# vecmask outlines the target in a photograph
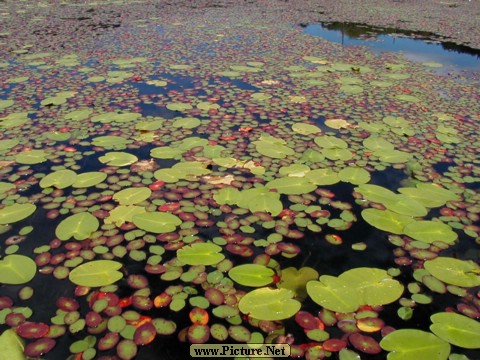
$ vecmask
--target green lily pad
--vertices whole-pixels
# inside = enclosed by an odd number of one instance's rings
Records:
[[[348,145],[344,140],[337,138],[333,136],[323,135],[325,136],[319,136],[315,137],[314,142],[319,146],[326,149],[347,149]]]
[[[146,213],[146,209],[142,206],[130,205],[127,206],[119,205],[109,212],[109,216],[104,219],[105,224],[115,224],[118,228],[126,222],[133,222],[134,215]]]
[[[344,161],[345,161],[349,160],[353,158],[353,156],[352,152],[346,149],[338,148],[326,148],[322,149],[321,154],[325,156],[327,159],[335,161],[339,160]]]
[[[441,339],[459,347],[470,349],[476,349],[480,348],[480,322],[463,315],[458,314],[451,312],[434,313],[430,318],[433,324],[430,326],[430,330]]]
[[[318,279],[319,275],[317,271],[310,267],[303,267],[298,270],[293,267],[289,267],[282,270],[280,275],[281,281],[277,285],[278,288],[285,288],[291,290],[295,292],[297,298],[304,299],[307,295],[306,286],[309,281]]]
[[[141,121],[136,123],[135,128],[136,130],[145,131],[154,131],[159,129],[164,126],[164,120],[156,120],[152,121]]]
[[[404,233],[414,239],[428,243],[431,243],[435,241],[440,241],[444,242],[448,244],[453,244],[458,237],[457,233],[454,232],[450,226],[441,222],[435,221],[415,221],[406,225],[404,229]]]
[[[384,203],[390,201],[395,198],[397,194],[396,194],[390,190],[380,186],[371,184],[362,184],[354,189],[355,191],[363,195],[363,197],[367,200],[379,203]]]
[[[418,102],[421,100],[417,97],[412,95],[401,94],[396,96],[397,99],[400,100],[408,102]]]
[[[36,164],[44,162],[48,159],[46,159],[47,154],[45,151],[41,150],[31,150],[27,151],[24,151],[16,155],[15,159],[18,163],[31,165],[32,164]]]
[[[438,257],[432,260],[427,260],[424,264],[425,269],[436,278],[448,284],[465,287],[473,287],[480,286],[480,266],[472,260],[463,260],[447,257]]]
[[[309,166],[302,164],[291,164],[293,165],[286,166],[282,166],[279,170],[279,174],[280,176],[299,177],[303,177],[311,170]]]
[[[106,286],[114,283],[123,278],[123,273],[118,270],[123,266],[120,262],[109,260],[95,260],[80,265],[72,270],[69,275],[70,281],[79,286],[96,287]]]
[[[387,116],[383,118],[383,122],[389,125],[389,126],[398,128],[407,127],[411,124],[401,116],[397,117],[393,116]]]
[[[99,156],[99,161],[104,164],[108,164],[110,166],[118,166],[118,167],[130,165],[137,161],[138,161],[138,159],[135,155],[123,152],[109,152],[104,155],[100,157]]]
[[[87,212],[81,212],[68,217],[60,222],[56,228],[55,233],[58,239],[63,240],[67,240],[72,237],[78,240],[84,240],[88,238],[93,232],[97,231],[99,224],[98,219],[91,214]]]
[[[296,124],[292,125],[292,130],[297,133],[304,135],[307,135],[321,133],[322,131],[318,126],[310,124],[300,123],[294,123]]]
[[[212,159],[221,157],[224,150],[225,152],[226,148],[220,145],[206,145],[205,147],[204,145],[203,156]]]
[[[190,176],[200,176],[208,174],[212,171],[207,168],[207,163],[196,161],[183,161],[185,162],[180,162],[172,166],[172,170],[179,172],[181,178],[186,178]]]
[[[41,188],[54,187],[59,189],[63,189],[70,186],[76,181],[77,175],[74,171],[67,169],[56,171],[47,175],[41,179],[39,184]]]
[[[199,126],[201,123],[200,119],[191,117],[186,117],[188,118],[179,118],[174,121],[172,125],[173,127],[180,128],[192,129]],[[198,104],[197,107],[199,106]]]
[[[212,109],[219,109],[220,107],[220,105],[215,103],[212,103],[208,101],[204,101],[197,104],[196,107],[201,110],[208,111]]]
[[[371,136],[369,137],[363,141],[363,145],[368,149],[372,151],[390,151],[394,149],[394,145],[388,141],[384,139],[377,136]]]
[[[4,140],[0,140],[0,151],[4,150],[8,150],[14,147],[19,144],[19,140],[17,139],[6,139]]]
[[[177,147],[182,150],[186,151],[191,149],[195,147],[204,147],[208,144],[208,140],[204,138],[196,137],[189,137],[185,139],[184,139],[178,143]]]
[[[271,180],[264,186],[268,189],[275,189],[278,193],[283,194],[293,195],[298,194],[305,194],[311,192],[316,189],[316,185],[312,184],[309,180],[305,178],[291,177],[282,178]]]
[[[239,202],[238,201],[238,206],[243,208],[248,209],[253,213],[258,211],[262,212],[267,212],[274,216],[278,215],[283,209],[283,205],[280,199],[280,193],[271,192],[265,187],[260,187],[258,188],[249,189],[241,191],[241,198]]]
[[[312,163],[317,162],[321,162],[326,159],[325,158],[324,155],[320,153],[320,152],[310,148],[311,149],[308,149],[303,153],[301,158],[301,162],[310,162]]]
[[[92,145],[106,148],[107,149],[124,149],[128,143],[132,141],[125,138],[118,136],[101,136],[92,139]]]
[[[152,192],[148,187],[135,187],[131,188],[124,189],[118,192],[113,195],[113,199],[118,202],[122,205],[131,205],[139,203],[149,198]]]
[[[338,173],[338,178],[342,181],[351,183],[357,185],[363,184],[369,182],[371,178],[370,173],[366,170],[359,167],[347,167],[343,169]]]
[[[347,94],[358,94],[363,93],[364,90],[363,87],[356,85],[349,84],[345,84],[340,87],[340,91],[341,91]]]
[[[26,203],[24,204],[14,204],[0,209],[0,224],[4,225],[5,224],[9,224],[20,221],[28,217],[34,213],[36,209],[36,207],[34,204]]]
[[[97,185],[98,184],[102,182],[107,178],[107,174],[103,172],[88,172],[86,173],[78,174],[73,184],[72,183],[72,187],[77,188],[86,188]]]
[[[263,140],[253,142],[256,146],[256,150],[261,154],[268,157],[282,159],[288,156],[296,154],[294,150],[282,144],[274,143]]]
[[[238,304],[239,310],[243,313],[248,315],[253,318],[260,320],[267,320],[272,321],[286,319],[296,314],[301,309],[301,303],[293,298],[295,294],[293,291],[286,289],[280,289],[260,288],[252,291],[243,296]]]
[[[443,205],[447,202],[451,200],[459,200],[459,197],[454,193],[446,189],[440,187],[433,184],[425,183],[417,184],[416,188],[407,187],[398,189],[399,192],[408,196],[416,200],[422,204],[427,207],[438,207]]]
[[[13,184],[4,182],[0,182],[0,193],[4,193],[8,191],[16,188],[17,187]]]
[[[155,148],[150,151],[150,156],[161,159],[173,159],[178,157],[184,152],[182,149],[167,146],[163,147],[159,147]]]
[[[357,268],[346,271],[337,277],[326,275],[320,276],[320,281],[312,281],[308,282],[306,288],[309,296],[317,303],[327,309],[340,312],[352,312],[362,305],[377,305],[388,304],[398,299],[402,294],[404,290],[403,286],[397,281],[392,279],[385,270],[370,268]]]
[[[173,111],[184,111],[189,110],[193,108],[192,105],[191,105],[187,103],[176,102],[172,102],[168,104],[167,103],[166,108]]]
[[[14,103],[14,101],[9,99],[5,100],[1,99],[3,100],[0,100],[0,110],[4,109],[13,105]]]
[[[14,330],[10,329],[6,329],[0,336],[0,351],[1,355],[4,360],[25,360],[26,358],[24,354],[24,343],[22,339],[18,336]]]
[[[305,177],[313,184],[322,186],[327,185],[332,185],[338,183],[340,180],[338,174],[338,173],[331,169],[327,168],[325,169],[319,169],[313,170],[306,174]]]
[[[428,211],[421,203],[405,195],[401,194],[394,194],[393,198],[385,200],[383,203],[386,208],[397,213],[414,217],[422,217],[426,215]]]
[[[219,204],[221,205],[225,204],[232,205],[236,205],[241,200],[242,196],[241,192],[237,189],[232,187],[226,187],[219,190],[218,191],[218,192],[213,195],[214,200]]]
[[[449,343],[428,332],[414,329],[402,329],[400,330],[396,330],[388,334],[381,340],[380,345],[385,351],[390,351],[386,358],[389,360],[413,360],[424,359],[447,360],[450,353],[450,347]]]
[[[165,182],[166,183],[174,183],[178,181],[179,181],[179,179],[183,177],[183,173],[179,170],[177,170],[169,168],[164,168],[166,169],[160,169],[154,172],[154,176],[157,180],[161,180]]]
[[[399,214],[389,210],[366,209],[361,212],[362,216],[366,222],[375,227],[381,230],[389,232],[396,234],[403,234],[405,226],[414,221],[412,217],[404,215]]]
[[[182,223],[182,220],[175,215],[169,213],[161,212],[146,212],[148,213],[138,214],[133,217],[133,223],[139,228],[149,232],[156,233],[165,233],[175,231],[176,227]]]
[[[231,279],[240,284],[246,286],[256,287],[260,287],[265,286],[272,283],[272,278],[275,273],[272,269],[260,264],[244,264],[242,265],[236,266],[229,270],[228,274]]]
[[[51,131],[53,132],[48,132],[45,134],[48,139],[50,140],[57,141],[66,141],[70,139],[71,138],[71,134],[67,132]]]
[[[378,156],[380,161],[394,164],[395,163],[404,163],[410,161],[413,157],[413,155],[409,153],[397,150],[386,150],[382,151],[378,150],[373,152],[373,155]]]
[[[93,112],[93,110],[91,109],[79,109],[68,113],[65,115],[65,119],[78,120],[83,120],[89,117]]]
[[[12,254],[14,255],[7,255],[2,259],[0,259],[0,283],[6,284],[10,284],[15,285],[27,283],[32,280],[36,273],[37,267],[34,260],[26,256],[22,255]]]
[[[190,265],[213,265],[218,263],[224,259],[225,255],[221,253],[222,249],[221,247],[215,244],[211,243],[194,243],[194,244],[182,247],[181,249],[177,250],[177,257],[179,261],[185,264]]]

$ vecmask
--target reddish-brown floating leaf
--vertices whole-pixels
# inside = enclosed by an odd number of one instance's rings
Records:
[[[475,308],[472,306],[462,303],[461,303],[457,305],[457,307],[458,311],[462,313],[464,315],[469,317],[473,319],[476,319],[480,317],[480,311]]]
[[[131,296],[129,297],[119,299],[118,306],[121,306],[119,307],[124,308],[130,306],[132,303],[132,298]]]
[[[112,349],[116,346],[120,339],[120,334],[116,333],[109,332],[99,339],[97,346],[98,350],[102,351],[106,351]]]
[[[0,310],[3,309],[12,307],[14,303],[12,299],[10,297],[6,296],[0,296]]]
[[[206,290],[205,295],[205,296],[209,302],[213,305],[220,305],[224,303],[225,297],[223,293],[219,290],[214,288],[210,288]]]
[[[339,245],[343,243],[343,239],[338,235],[334,234],[329,234],[325,235],[325,240],[329,243],[333,245]]]
[[[102,321],[103,320],[100,314],[96,312],[92,311],[89,311],[85,317],[86,325],[89,327],[97,327]]]
[[[160,264],[155,264],[157,265],[146,265],[145,267],[145,271],[150,274],[161,274],[167,271],[167,270],[165,266]]]
[[[414,249],[410,251],[410,255],[414,258],[422,260],[431,260],[438,257],[438,253],[435,253],[435,252],[423,249]]]
[[[197,344],[201,344],[205,343],[209,340],[210,334],[210,330],[208,326],[206,325],[193,325],[188,328],[187,337],[190,343]]]
[[[134,335],[134,343],[137,345],[146,345],[152,342],[155,338],[157,334],[156,329],[152,323],[151,324],[151,321],[143,324],[136,329]]]
[[[283,243],[283,242],[277,244],[279,250],[285,253],[290,254],[299,254],[301,251],[300,247],[290,243]]]
[[[253,256],[254,252],[251,248],[245,245],[231,244],[229,244],[224,248],[228,251],[233,254],[245,257]]]
[[[342,331],[345,333],[354,333],[359,331],[359,330],[356,325],[356,321],[352,320],[341,320],[337,323],[337,327]]]
[[[327,339],[322,345],[324,350],[326,350],[332,352],[338,352],[347,346],[347,345],[346,341],[339,339]]]
[[[356,326],[357,324],[358,330],[359,329],[364,332],[376,332],[382,329],[385,325],[382,319],[378,318],[370,317],[366,317],[368,318],[362,318],[358,320]]]
[[[172,296],[169,295],[165,293],[162,293],[154,298],[154,306],[157,308],[159,308],[167,306],[170,304],[172,300]]]
[[[132,306],[137,309],[140,310],[144,310],[148,311],[149,310],[153,307],[153,303],[151,299],[145,296],[141,296],[135,295],[136,296],[132,296]]]
[[[56,343],[57,342],[53,339],[49,338],[42,338],[44,339],[39,339],[27,345],[24,350],[24,354],[29,357],[36,358],[40,357],[47,353],[55,347]]]
[[[16,313],[12,312],[13,313],[9,313],[5,318],[5,324],[13,328],[18,326],[26,321],[26,319],[24,315],[20,313]]]
[[[64,297],[59,297],[56,302],[56,306],[62,310],[67,311],[74,311],[78,309],[79,308],[79,304],[78,303],[75,299]]]
[[[175,211],[176,210],[180,208],[181,204],[179,203],[168,203],[162,205],[157,208],[158,211],[167,212]]]
[[[209,315],[207,311],[201,308],[197,307],[195,307],[190,311],[189,315],[191,322],[195,325],[207,325],[209,321]]]
[[[87,295],[90,291],[90,289],[89,287],[81,286],[77,286],[74,292],[75,296],[83,296]]]
[[[137,274],[132,274],[128,276],[127,281],[128,285],[133,288],[135,289],[139,289],[146,288],[148,285],[148,280],[145,276]]]
[[[51,254],[47,252],[43,253],[42,253],[36,256],[35,261],[36,265],[39,266],[44,266],[50,263],[51,258]]]
[[[137,353],[137,346],[133,341],[128,339],[124,339],[119,342],[116,347],[116,352],[119,358],[123,360],[129,360],[134,359]]]
[[[296,313],[295,317],[295,321],[304,329],[317,329],[319,328],[320,320],[309,313],[305,311],[300,311]]]
[[[367,354],[379,354],[382,350],[380,346],[376,340],[372,337],[363,335],[359,333],[352,333],[348,338],[349,342],[358,350]]]
[[[18,335],[26,339],[38,339],[43,337],[47,334],[49,330],[49,326],[47,324],[43,323],[25,322],[17,327],[16,331]]]

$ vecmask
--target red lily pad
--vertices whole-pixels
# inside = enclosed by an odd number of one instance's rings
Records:
[[[26,339],[37,339],[42,338],[47,334],[49,330],[49,326],[47,324],[43,323],[26,322],[18,326],[16,330],[17,334]]]
[[[364,353],[369,354],[376,354],[381,353],[382,349],[377,341],[373,338],[369,336],[363,335],[359,333],[352,333],[348,338],[349,342],[358,350]]]
[[[55,347],[56,343],[57,342],[53,339],[49,338],[42,338],[30,343],[26,346],[24,350],[24,354],[29,357],[36,358],[37,358],[44,355],[50,351]]]

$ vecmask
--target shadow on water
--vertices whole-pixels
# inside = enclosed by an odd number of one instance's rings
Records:
[[[382,28],[359,24],[349,23],[334,22],[330,23],[300,24],[305,34],[321,37],[329,41],[339,43],[345,46],[368,46],[373,52],[397,52],[402,51],[408,59],[421,62],[438,62],[459,71],[477,72],[480,71],[480,50],[461,45],[454,44],[453,42],[444,42],[433,34],[428,32],[423,32],[403,31],[392,28]]]

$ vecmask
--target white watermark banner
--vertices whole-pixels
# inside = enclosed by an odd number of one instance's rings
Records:
[[[193,357],[241,357],[243,356],[251,358],[284,357],[290,357],[290,345],[286,344],[207,344],[192,344],[190,347],[190,355]]]

